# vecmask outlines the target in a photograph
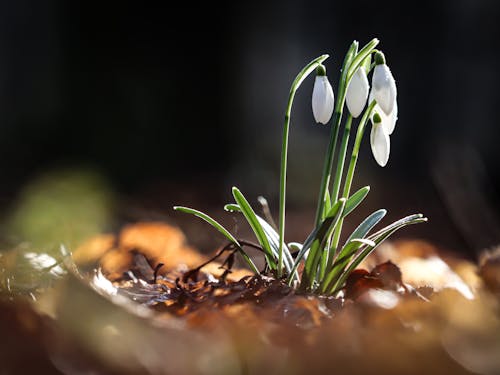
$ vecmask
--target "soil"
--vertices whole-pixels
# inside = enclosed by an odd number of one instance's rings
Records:
[[[485,253],[477,264],[451,256],[425,242],[404,240],[384,245],[351,275],[341,296],[321,297],[299,294],[279,280],[264,276],[256,276],[234,265],[235,259],[225,254],[213,261],[186,244],[186,239],[178,229],[161,223],[139,223],[122,228],[121,233],[96,236],[80,246],[66,262],[70,272],[53,287],[37,295],[36,302],[28,303],[23,299],[1,303],[3,331],[7,339],[21,337],[25,344],[0,357],[8,372],[21,369],[52,373],[61,372],[191,374],[302,374],[306,373],[383,374],[499,374],[500,367],[500,250]]]

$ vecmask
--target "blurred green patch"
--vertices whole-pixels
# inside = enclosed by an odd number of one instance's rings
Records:
[[[61,169],[48,172],[40,176],[28,184],[19,194],[11,212],[4,220],[3,230],[4,232],[3,247],[0,253],[0,289],[20,290],[26,291],[39,287],[45,279],[49,280],[61,275],[61,270],[58,265],[61,260],[60,246],[62,245],[71,250],[87,238],[108,229],[111,221],[114,202],[113,192],[106,180],[99,174],[90,169]]]

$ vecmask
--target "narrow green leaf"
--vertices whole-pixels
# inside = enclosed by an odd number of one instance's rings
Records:
[[[339,253],[335,263],[329,267],[330,269],[327,273],[327,275],[321,286],[324,292],[329,288],[330,284],[336,280],[347,265],[351,259],[353,255],[363,244],[360,242],[371,229],[385,216],[387,211],[381,208],[380,210],[376,211],[366,218],[353,232],[349,237],[342,249]],[[368,187],[360,189],[355,195],[358,194],[357,198],[352,200],[354,201],[361,198],[358,203],[362,200],[362,196],[367,194],[369,188]],[[358,239],[355,242],[354,239]]]
[[[173,208],[174,210],[194,215],[202,219],[211,225],[216,229],[223,235],[231,242],[238,246],[240,246],[238,242],[230,232],[214,219],[208,215],[202,212],[195,209],[190,208],[181,206],[174,206]]]
[[[325,197],[323,209],[322,219],[324,220],[331,208],[331,200],[329,191],[328,188],[325,192]]]
[[[421,214],[413,214],[396,221],[373,234],[369,236],[369,239],[373,239],[373,240],[388,232],[392,231],[393,229],[398,227],[407,223],[413,222],[415,220],[425,219],[425,222],[427,219]]]
[[[241,211],[240,207],[236,204],[226,204],[223,209],[229,212],[241,212]]]
[[[276,269],[277,267],[276,260],[274,256],[270,245],[269,240],[264,231],[254,211],[246,199],[243,195],[238,188],[234,187],[232,189],[233,196],[241,211],[249,223],[265,253],[266,259],[271,269]]]
[[[277,257],[279,253],[279,236],[275,229],[266,221],[260,216],[256,215],[257,219],[262,227],[266,235],[273,250],[273,254]],[[293,259],[289,250],[285,243],[283,246],[283,254],[285,255],[284,260],[284,265],[287,272],[290,272],[293,264]]]
[[[296,242],[291,242],[287,245],[291,252],[295,252],[299,253],[303,246],[303,244]]]
[[[426,222],[427,218],[420,214],[415,214],[402,219],[390,225],[372,236],[378,235],[373,240],[374,244],[366,246],[359,254],[355,256],[355,257],[351,263],[331,289],[331,293],[335,293],[337,291],[342,287],[350,273],[367,257],[385,240],[398,230],[404,227],[415,224]],[[383,230],[388,228],[392,228],[389,230]],[[400,223],[396,225],[396,223]]]
[[[318,238],[325,234],[335,217],[331,216],[336,214],[338,209],[342,203],[341,201],[346,201],[342,197],[337,203],[332,206],[323,222],[319,226],[314,228],[304,242],[302,247],[295,259],[292,271],[295,272],[300,264],[301,261],[305,254],[311,247],[316,238]],[[288,279],[288,283],[290,284],[291,279]]]
[[[326,248],[326,243],[329,237],[332,233],[339,222],[345,207],[346,199],[341,197],[338,202],[334,204],[328,213],[326,218],[321,225],[312,243],[308,257],[307,257],[303,275],[302,277],[301,286],[311,288],[313,285],[315,278],[322,251],[329,251]],[[298,267],[298,262],[301,260],[297,257],[295,261],[294,268]]]
[[[257,214],[256,217],[262,227],[268,239],[275,258],[277,258],[279,253],[279,236],[275,229],[264,219]],[[294,261],[290,251],[288,247],[284,244],[283,250],[285,255],[284,262],[285,269],[290,273]],[[226,204],[224,207],[225,210],[231,212],[238,212],[242,213],[241,208],[236,204]],[[298,280],[299,278],[298,272],[295,271],[294,278]]]
[[[371,66],[371,62],[372,58],[371,59],[371,54],[364,59],[361,65],[361,66],[365,67],[364,68],[367,75],[370,71]]]
[[[370,186],[365,186],[349,197],[346,203],[345,209],[344,210],[343,217],[345,217],[351,213],[365,198],[368,194],[370,190]]]
[[[356,238],[349,241],[342,249],[330,270],[327,273],[327,275],[323,281],[321,287],[323,293],[327,291],[331,285],[331,284],[335,282],[342,273],[358,249],[362,247],[363,245],[374,246],[376,243],[368,239]]]
[[[350,241],[355,238],[364,238],[367,233],[386,215],[387,211],[385,209],[381,209],[376,211],[366,218],[353,232],[349,237],[345,243],[351,242]]]
[[[379,41],[378,39],[374,38],[363,47],[356,55],[349,66],[348,72],[347,75],[347,82],[349,82],[352,76],[357,69],[362,63],[367,56],[372,52],[374,48],[378,45]]]
[[[190,214],[200,218],[205,221],[216,229],[238,248],[242,256],[254,273],[259,274],[259,271],[253,262],[248,256],[234,236],[224,227],[214,219],[208,215],[200,211],[191,208],[180,206],[174,206],[173,208],[174,210]]]

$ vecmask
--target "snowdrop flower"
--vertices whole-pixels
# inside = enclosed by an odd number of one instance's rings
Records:
[[[390,140],[389,135],[386,130],[382,123],[381,117],[379,113],[375,113],[372,118],[372,127],[370,136],[370,140],[372,152],[377,163],[382,167],[386,165],[388,161],[390,152]]]
[[[357,118],[362,112],[366,104],[369,92],[369,84],[366,72],[364,67],[360,66],[353,75],[351,79],[347,88],[346,95],[346,102],[348,109],[351,114],[353,118]]]
[[[312,107],[314,118],[317,123],[327,124],[331,118],[334,108],[334,93],[326,74],[326,69],[323,65],[319,65],[316,72],[317,74],[315,80],[312,97]]]
[[[378,113],[381,118],[382,125],[385,129],[389,136],[393,134],[398,117],[398,108],[397,101],[395,101],[392,111],[389,115],[386,115],[377,103],[374,108],[372,114],[372,118],[375,113]],[[374,99],[373,94],[373,90],[370,94],[368,103],[371,103]]]
[[[384,55],[380,52],[375,53],[375,65],[372,81],[372,89],[374,98],[382,110],[386,115],[390,115],[393,110],[397,96],[397,92],[394,78],[389,68],[386,64]]]

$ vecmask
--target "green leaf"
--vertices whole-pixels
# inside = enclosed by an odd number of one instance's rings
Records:
[[[314,228],[304,242],[302,247],[295,259],[294,267],[291,270],[295,272],[299,265],[306,252],[310,249],[314,241],[317,237],[321,237],[328,228],[332,223],[335,218],[331,216],[336,214],[341,201],[345,201],[345,198],[341,198],[329,211],[326,218],[324,220],[319,226]],[[288,281],[290,284],[290,279]]]
[[[422,214],[414,214],[403,218],[385,227],[373,234],[369,236],[369,239],[375,240],[377,238],[392,230],[408,223],[411,223],[416,220],[420,220],[427,221],[427,217],[426,219]]]
[[[404,218],[390,225],[378,232],[372,235],[374,244],[366,246],[354,259],[339,279],[331,289],[331,293],[334,293],[342,287],[350,273],[368,256],[386,239],[398,230],[406,226],[426,222],[427,218],[420,214],[416,214]]]
[[[364,238],[367,233],[386,215],[387,211],[385,209],[381,209],[376,211],[366,218],[353,232],[349,237],[346,243],[350,242],[353,238]]]
[[[374,246],[376,242],[366,239],[356,238],[351,240],[343,247],[333,265],[327,273],[327,275],[323,281],[321,287],[323,293],[326,292],[331,284],[335,282],[342,273],[354,255],[363,245]]]
[[[364,59],[361,65],[361,66],[365,67],[364,68],[367,75],[370,71],[371,66],[371,62],[372,58],[371,59],[371,54]]]
[[[226,204],[223,209],[229,212],[240,212],[241,214],[241,210],[240,208],[237,204]]]
[[[356,55],[349,66],[347,76],[347,82],[349,82],[352,76],[357,69],[362,63],[368,55],[370,55],[374,48],[378,45],[379,41],[378,39],[374,38],[363,47]]]
[[[311,249],[307,258],[301,284],[301,286],[311,288],[313,285],[315,278],[322,251],[329,251],[326,248],[326,243],[328,239],[341,219],[343,211],[345,207],[346,200],[345,198],[341,198],[334,204],[328,213],[327,216],[320,226],[311,245]],[[295,259],[294,270],[298,267],[300,260],[299,256]],[[301,252],[305,254],[304,247]]]
[[[242,256],[254,273],[259,274],[259,271],[253,262],[248,256],[234,236],[230,232],[214,219],[208,215],[200,211],[191,208],[180,206],[174,206],[173,208],[174,210],[190,214],[200,218],[205,221],[211,225],[223,235],[238,248]]]
[[[346,203],[345,209],[344,210],[343,217],[345,217],[351,213],[365,198],[368,194],[370,190],[370,186],[365,186],[349,197]]]
[[[208,215],[202,212],[195,209],[190,208],[181,206],[174,206],[173,208],[174,210],[186,213],[191,214],[202,219],[211,225],[216,229],[223,235],[231,242],[240,247],[239,243],[236,239],[230,232],[214,219]]]
[[[279,236],[275,229],[264,219],[256,214],[256,217],[261,225],[268,239],[272,249],[274,258],[277,258],[279,253]],[[286,244],[284,244],[283,249],[285,257],[284,258],[284,265],[287,272],[290,272],[294,261],[290,251]],[[225,210],[231,212],[238,212],[242,213],[241,208],[236,204],[226,204],[224,207]],[[299,278],[298,272],[295,271],[294,278],[298,280]]]
[[[326,189],[325,194],[325,196],[323,208],[322,219],[324,220],[331,208],[331,201],[330,194],[328,189]]]
[[[271,269],[276,269],[277,267],[276,260],[273,253],[270,245],[269,240],[260,223],[254,211],[246,199],[243,195],[238,188],[234,187],[232,189],[233,196],[234,198],[255,234],[258,240],[264,251],[268,264]]]

